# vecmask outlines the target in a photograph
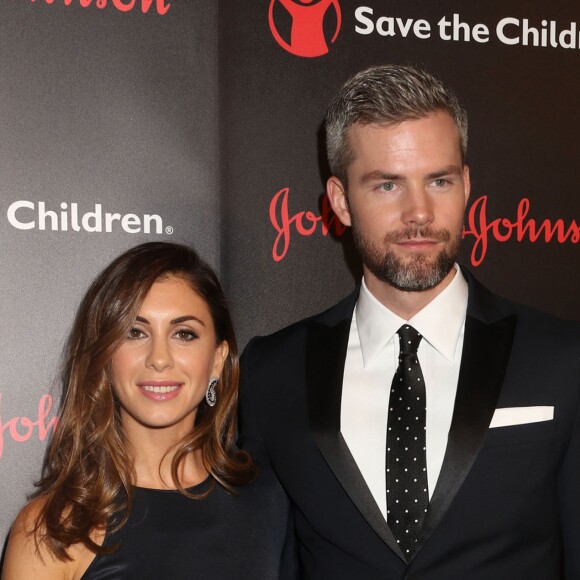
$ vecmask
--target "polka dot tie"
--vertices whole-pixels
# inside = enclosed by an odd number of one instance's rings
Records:
[[[404,325],[398,331],[400,342],[399,364],[394,376],[390,394],[387,433],[386,471],[387,493],[387,521],[404,555],[408,558],[413,554],[428,504],[429,498],[426,465],[426,398],[423,374],[416,354],[422,337],[411,325]]]

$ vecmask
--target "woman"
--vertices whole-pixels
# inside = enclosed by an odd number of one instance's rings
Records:
[[[198,579],[211,580],[296,578],[295,561],[286,500],[279,486],[266,473],[257,477],[252,458],[235,446],[238,369],[237,347],[226,302],[215,274],[190,248],[170,243],[148,243],[129,250],[106,268],[93,283],[80,306],[65,353],[62,406],[59,424],[49,447],[45,469],[35,498],[23,509],[12,528],[2,580],[42,578],[97,580],[113,578]]]

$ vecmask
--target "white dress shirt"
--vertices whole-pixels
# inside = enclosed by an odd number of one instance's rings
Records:
[[[399,345],[397,330],[407,321],[423,336],[417,353],[425,381],[427,406],[426,419],[426,448],[429,497],[431,498],[442,466],[453,412],[461,359],[468,292],[467,284],[456,264],[456,274],[448,286],[431,302],[408,321],[399,317],[379,302],[370,292],[363,281],[351,324],[343,381],[341,408],[341,432],[375,500],[386,519],[387,507],[385,470],[387,422],[391,382],[398,365]]]

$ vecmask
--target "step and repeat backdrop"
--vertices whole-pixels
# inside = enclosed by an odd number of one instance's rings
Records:
[[[329,306],[353,289],[361,274],[349,235],[332,214],[323,195],[329,173],[324,152],[323,119],[329,99],[350,75],[371,64],[394,62],[423,66],[446,81],[456,92],[470,115],[469,162],[473,189],[465,223],[462,263],[496,292],[565,318],[580,319],[579,283],[580,199],[578,184],[580,117],[580,18],[573,0],[548,5],[541,0],[467,3],[456,0],[356,0],[11,0],[0,7],[1,336],[0,431],[0,540],[4,542],[12,521],[40,473],[45,446],[55,426],[59,403],[58,361],[79,300],[96,273],[118,253],[145,240],[170,240],[191,244],[219,271],[232,307],[241,346],[254,334],[264,334]]]
[[[2,329],[0,336],[0,538],[3,543],[12,521],[40,473],[45,446],[53,430],[59,402],[58,370],[60,355],[80,299],[97,272],[121,252],[144,241],[167,240],[194,244],[212,265],[220,267],[220,240],[217,5],[213,0],[171,2],[163,0],[66,0],[9,0],[0,6],[0,318]]]
[[[570,0],[549,5],[540,0],[495,2],[379,0],[269,0],[242,3],[231,0],[220,3],[220,113],[225,249],[224,262],[229,294],[241,306],[237,318],[240,336],[246,341],[254,332],[266,333],[303,316],[319,311],[348,293],[361,273],[348,236],[330,214],[323,194],[328,173],[324,149],[323,121],[328,101],[348,77],[369,65],[392,62],[423,66],[452,86],[470,115],[470,140],[467,159],[472,177],[471,203],[467,214],[462,262],[496,292],[567,318],[580,319],[579,281],[580,199],[577,182],[579,169],[580,19],[576,3]]]

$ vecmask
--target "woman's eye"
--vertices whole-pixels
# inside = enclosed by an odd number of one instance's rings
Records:
[[[137,328],[131,328],[128,333],[128,338],[131,340],[136,340],[141,338],[145,336],[144,332]]]
[[[179,340],[184,341],[191,341],[199,337],[198,336],[197,334],[191,330],[178,330],[175,335]]]

